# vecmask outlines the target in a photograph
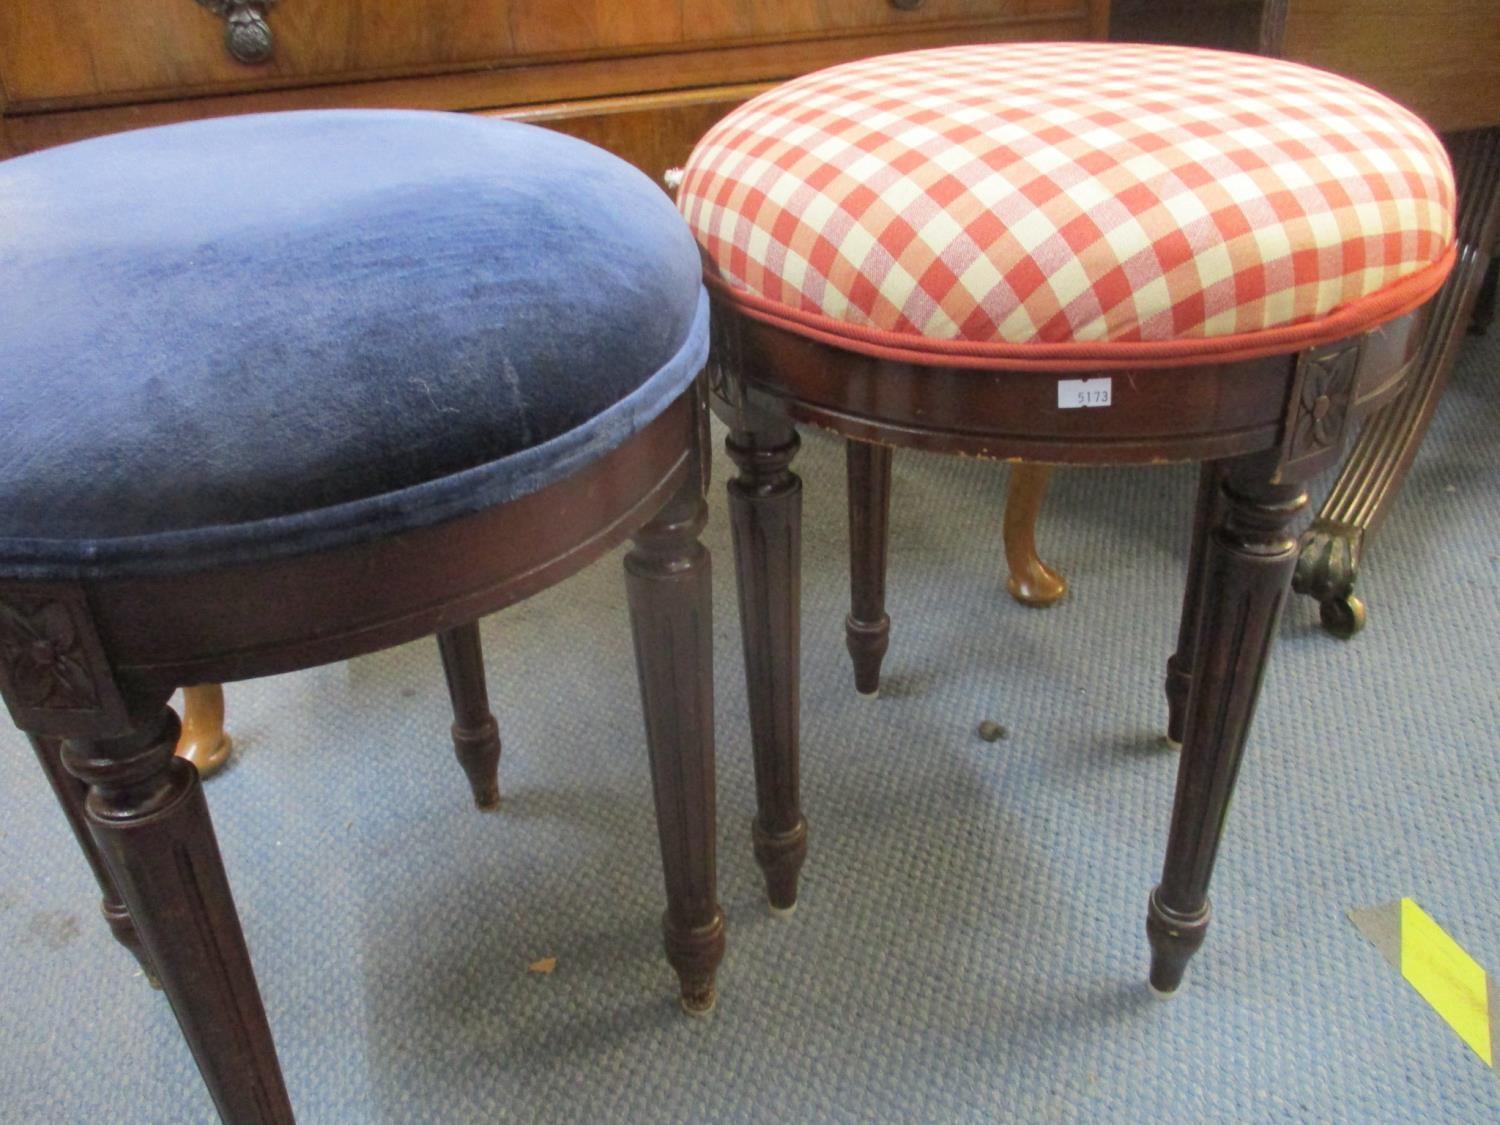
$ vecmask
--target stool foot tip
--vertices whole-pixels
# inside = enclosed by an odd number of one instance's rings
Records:
[[[716,1006],[717,999],[715,990],[710,989],[706,995],[693,997],[681,996],[680,1001],[682,1011],[688,1016],[695,1018],[705,1018],[713,1012]]]

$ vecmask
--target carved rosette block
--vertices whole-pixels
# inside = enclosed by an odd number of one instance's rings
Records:
[[[1299,356],[1295,391],[1286,425],[1281,479],[1307,479],[1340,452],[1353,398],[1356,379],[1363,350],[1363,339],[1354,342],[1344,342],[1308,349]]]
[[[86,596],[80,588],[65,585],[19,584],[12,588],[0,588],[0,690],[18,727],[35,735],[67,735],[120,727],[125,721],[125,710],[92,623]]]

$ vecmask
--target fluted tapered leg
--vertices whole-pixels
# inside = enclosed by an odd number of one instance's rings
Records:
[[[1200,545],[1203,591],[1197,602],[1198,622],[1177,788],[1162,878],[1150,897],[1147,926],[1152,952],[1150,983],[1160,993],[1171,993],[1180,984],[1188,961],[1201,944],[1209,922],[1208,887],[1271,644],[1296,563],[1297,545],[1288,528],[1307,502],[1300,485],[1272,485],[1250,469],[1230,462],[1222,464],[1221,499],[1199,507],[1214,510]]]
[[[710,555],[697,539],[706,519],[701,480],[695,472],[674,499],[636,535],[625,560],[626,580],[646,728],[668,905],[663,921],[667,959],[679,976],[682,1005],[689,1014],[704,1014],[715,1006],[715,973],[725,948],[724,919],[716,894],[716,840],[711,572]]]
[[[1039,557],[1035,540],[1035,532],[1052,471],[1049,465],[1020,462],[1011,465],[1003,526],[1003,537],[1008,569],[1007,588],[1012,597],[1021,604],[1039,608],[1051,606],[1065,595],[1068,587],[1065,578],[1052,569]]]
[[[851,610],[846,619],[846,643],[853,661],[856,691],[865,696],[878,695],[881,665],[889,643],[890,619],[885,610],[885,593],[891,481],[892,451],[889,447],[849,439],[846,444],[851,594]]]
[[[480,809],[495,809],[500,803],[498,767],[502,751],[497,722],[490,709],[478,623],[472,622],[438,634],[437,638],[454,714],[451,734],[456,756],[469,781],[475,803]]]
[[[234,1124],[291,1122],[292,1112],[195,767],[173,756],[179,733],[179,722],[172,710],[160,704],[123,737],[65,743],[62,759],[69,772],[89,786],[84,813],[109,875],[119,890],[223,1120]]]
[[[798,447],[798,437],[788,421],[764,415],[755,429],[733,430],[726,445],[740,472],[728,487],[736,563],[756,780],[758,810],[752,828],[755,855],[765,877],[772,912],[787,914],[796,906],[799,873],[807,853],[807,823],[800,810],[799,747],[800,683],[800,555],[801,481],[789,468]]]
[[[1167,740],[1176,748],[1181,748],[1190,692],[1202,596],[1207,542],[1220,515],[1221,489],[1217,466],[1211,462],[1201,464],[1176,652],[1168,660],[1165,688],[1168,704]]]
[[[135,956],[149,982],[159,988],[155,969],[100,853],[88,826],[84,811],[87,785],[67,772],[62,763],[60,740],[30,736],[30,742],[97,882],[102,896],[101,911],[115,939]]]

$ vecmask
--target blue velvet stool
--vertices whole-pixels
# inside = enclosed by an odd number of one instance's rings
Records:
[[[470,622],[562,579],[630,536],[626,568],[667,888],[666,945],[688,1011],[709,1010],[724,931],[715,889],[709,556],[697,540],[704,518],[703,404],[697,376],[707,355],[708,320],[696,245],[668,198],[640,172],[590,145],[537,128],[449,115],[402,112],[312,112],[223,119],[117,135],[0,163],[0,689],[17,725],[31,736],[99,877],[113,926],[163,986],[225,1120],[289,1121],[291,1110],[194,768],[172,756],[179,721],[165,703],[175,687],[286,672],[436,634],[478,642]]]

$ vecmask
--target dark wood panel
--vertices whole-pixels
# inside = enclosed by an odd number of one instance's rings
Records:
[[[602,147],[636,165],[662,185],[667,170],[682,167],[697,142],[711,126],[732,109],[773,84],[750,84],[679,94],[649,95],[557,104],[513,110],[488,111],[487,115],[528,122],[556,129]]]
[[[543,114],[559,103],[679,90],[690,99],[700,98],[705,89],[753,83],[769,83],[848,60],[886,52],[967,42],[1088,37],[1091,25],[1076,16],[1062,18],[907,30],[898,35],[887,33],[697,51],[671,55],[645,55],[542,64],[410,78],[254,91],[244,93],[34,113],[11,112],[4,120],[0,148],[13,155],[102,134],[204,117],[292,109],[348,107],[396,107],[447,110],[529,109]]]
[[[1252,52],[1257,45],[1263,0],[1114,0],[1110,14],[1110,39],[1118,41],[1170,43]]]
[[[815,4],[776,0],[683,0],[679,3],[620,4],[612,0],[345,0],[339,4],[287,0],[274,6],[267,17],[275,45],[268,59],[249,66],[232,58],[223,45],[223,21],[192,0],[113,0],[9,0],[0,6],[0,77],[12,112],[192,96],[320,82],[364,80],[516,65],[526,62],[686,50],[752,43],[774,44],[873,32],[898,35],[923,29],[966,27],[971,38],[986,38],[983,27],[997,22],[1070,20],[1076,27],[1102,26],[1103,0],[923,0],[911,9],[886,0],[823,0]],[[677,85],[666,73],[643,89]]]
[[[1342,73],[1377,88],[1414,109],[1440,131],[1458,131],[1500,123],[1500,0],[1281,0],[1285,11],[1284,57]],[[1114,40],[1177,43],[1244,51],[1257,51],[1264,12],[1277,6],[1274,0],[1114,0],[1109,33]]]
[[[1285,57],[1330,69],[1367,83],[1410,106],[1440,131],[1458,131],[1500,123],[1500,0],[1292,0],[1287,10]]]

